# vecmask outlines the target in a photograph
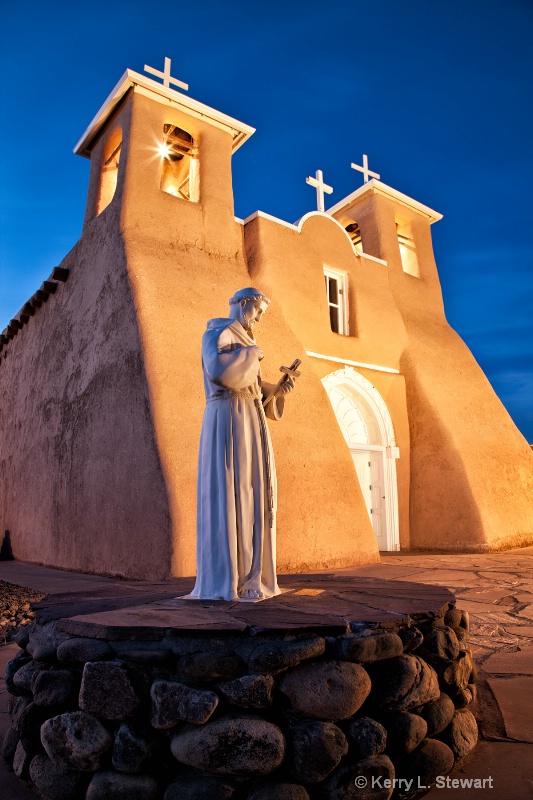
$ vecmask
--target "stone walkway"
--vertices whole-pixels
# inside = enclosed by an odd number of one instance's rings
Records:
[[[479,721],[482,740],[469,760],[450,774],[449,788],[434,788],[425,796],[430,800],[468,800],[493,797],[499,800],[525,800],[533,797],[533,547],[495,554],[398,554],[384,555],[380,564],[333,572],[339,575],[349,575],[386,580],[414,582],[446,587],[456,594],[458,607],[469,612],[471,623],[470,642],[479,671],[479,699],[473,710]],[[136,602],[143,602],[156,595],[174,596],[188,589],[188,581],[177,579],[156,583],[124,581],[72,573],[14,562],[0,562],[0,579],[71,598],[76,593],[85,600],[92,595],[99,598],[137,595]],[[34,800],[35,796],[23,788],[13,774],[6,771],[2,765],[0,769],[1,800]],[[0,737],[8,726],[5,684],[0,678]],[[0,646],[0,674],[3,675],[6,663],[18,649],[16,645]],[[485,780],[485,789],[460,788],[460,781]]]

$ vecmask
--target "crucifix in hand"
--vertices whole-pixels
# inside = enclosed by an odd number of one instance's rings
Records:
[[[169,89],[171,83],[185,90],[188,90],[188,84],[172,77],[170,73],[171,69],[171,59],[165,56],[165,64],[163,73],[147,65],[144,65],[144,71],[163,79],[163,85]]]
[[[368,158],[365,153],[363,156],[363,165],[362,167],[351,162],[351,167],[356,170],[362,172],[364,176],[364,183],[367,183],[369,180],[369,175],[379,180],[380,179],[380,175],[368,169]]]
[[[317,170],[315,178],[308,176],[305,182],[316,188],[317,198],[317,209],[320,213],[325,211],[324,202],[324,192],[330,195],[333,191],[332,187],[324,183],[323,178],[323,174],[321,170]]]

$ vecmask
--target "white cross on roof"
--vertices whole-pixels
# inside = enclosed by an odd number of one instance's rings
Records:
[[[164,72],[161,72],[147,65],[144,66],[144,71],[163,79],[163,86],[170,88],[170,84],[173,84],[185,90],[188,90],[188,84],[187,84],[170,76],[171,64],[171,59],[165,56],[165,61]]]
[[[330,194],[334,191],[332,187],[324,183],[323,178],[323,174],[321,170],[317,170],[315,174],[315,178],[308,176],[306,179],[306,183],[311,185],[316,188],[317,198],[317,210],[320,212],[324,212],[324,192]]]
[[[369,175],[379,180],[380,179],[380,175],[376,173],[369,170],[368,167],[368,158],[365,153],[363,156],[363,167],[357,165],[353,163],[351,165],[352,168],[363,173],[364,177],[364,183],[367,183],[369,180]]]

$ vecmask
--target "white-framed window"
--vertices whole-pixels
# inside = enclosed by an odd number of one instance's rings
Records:
[[[333,332],[345,335],[349,335],[349,314],[348,281],[346,273],[328,267],[324,267],[326,294],[328,303],[331,329]]]

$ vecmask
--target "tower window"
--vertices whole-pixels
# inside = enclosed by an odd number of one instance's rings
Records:
[[[400,252],[402,267],[405,272],[416,277],[420,277],[418,261],[414,239],[412,233],[411,226],[407,224],[396,223],[397,236]]]
[[[117,184],[118,172],[122,144],[121,135],[121,131],[117,131],[115,136],[112,136],[104,152],[103,166],[100,177],[100,185],[97,206],[97,215],[99,215],[110,203],[115,193]]]
[[[349,335],[348,299],[348,287],[347,276],[345,273],[325,267],[324,272],[327,299],[328,303],[331,329],[333,332],[345,335]]]
[[[349,235],[355,250],[359,252],[363,252],[363,248],[362,244],[361,233],[358,225],[355,221],[345,226],[345,230]]]
[[[160,148],[160,152],[163,159],[163,164],[160,187],[165,192],[177,197],[194,202],[198,202],[199,195],[198,149],[194,144],[193,138],[189,133],[174,125],[166,123],[163,128],[164,140]]]

